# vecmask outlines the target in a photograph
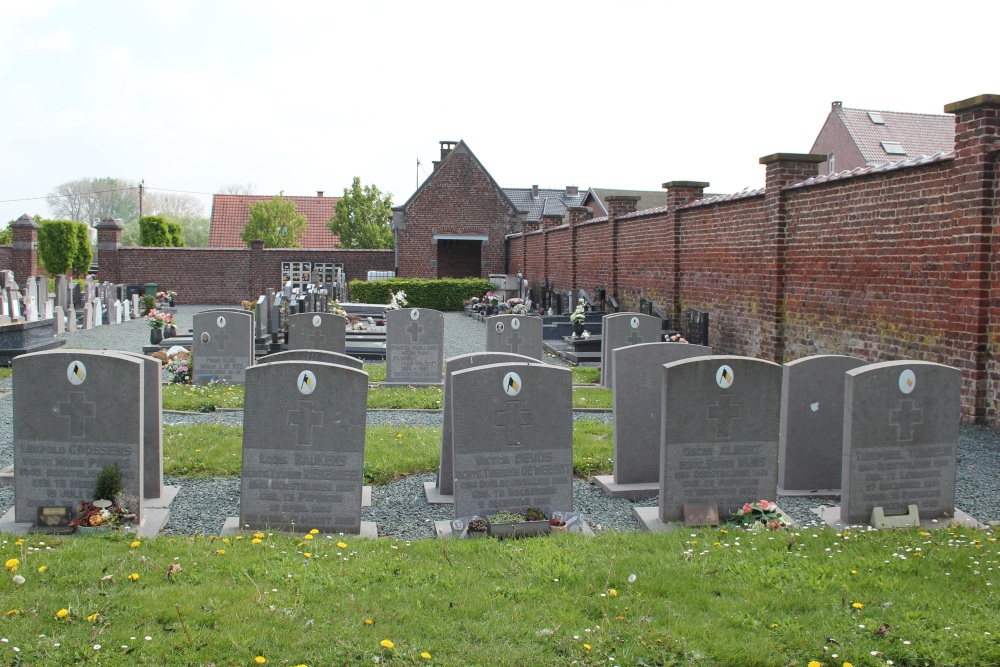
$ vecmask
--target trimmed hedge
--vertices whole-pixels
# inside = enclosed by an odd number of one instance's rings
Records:
[[[90,237],[90,228],[84,223],[76,223],[75,229],[77,238],[76,251],[72,261],[72,267],[75,276],[86,276],[90,268],[92,262],[93,256]]]
[[[72,267],[77,254],[78,234],[75,227],[80,224],[70,220],[43,220],[40,225],[37,236],[38,242],[38,259],[47,272],[53,275],[66,273]]]
[[[459,311],[463,309],[463,300],[478,297],[495,288],[489,280],[477,278],[407,279],[401,277],[377,281],[352,280],[348,285],[352,301],[363,303],[388,303],[390,290],[395,293],[402,289],[406,294],[407,306],[433,309],[441,311]]]
[[[140,244],[145,247],[184,247],[182,229],[179,223],[168,221],[163,216],[145,216],[139,220],[140,236]]]

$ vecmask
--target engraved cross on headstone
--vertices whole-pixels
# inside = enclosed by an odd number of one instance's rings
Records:
[[[314,401],[298,400],[299,410],[289,410],[288,417],[288,425],[297,427],[297,443],[301,445],[313,446],[313,428],[323,426],[323,412],[312,410]]]
[[[232,337],[227,333],[225,329],[220,329],[214,338],[216,342],[217,351],[222,352],[226,351],[226,344]]]
[[[524,342],[524,339],[517,332],[513,332],[507,339],[508,348],[511,353],[517,354],[519,351],[520,344]]]
[[[309,341],[312,346],[317,346],[321,345],[326,342],[326,337],[321,328],[315,326],[311,331],[309,335]]]
[[[708,419],[716,421],[716,437],[728,439],[731,435],[730,421],[741,418],[741,405],[730,402],[732,397],[728,394],[720,394],[716,404],[708,406]]]
[[[626,343],[629,345],[634,345],[642,342],[643,338],[637,330],[633,330],[630,334],[626,339]]]
[[[68,431],[68,436],[72,438],[86,438],[86,420],[96,418],[96,403],[86,400],[84,392],[70,392],[68,400],[59,402],[57,408],[60,417],[67,419]]]
[[[522,427],[531,427],[531,410],[521,410],[521,400],[506,401],[507,410],[495,411],[495,428],[505,428],[504,437],[506,446],[523,446]]]
[[[914,400],[901,399],[898,410],[890,410],[890,417],[889,424],[897,427],[897,442],[908,442],[913,440],[913,426],[922,423],[922,414],[923,410],[921,408],[913,409]]]
[[[411,333],[411,342],[415,343],[419,341],[419,337],[423,330],[423,328],[417,321],[413,321],[410,326],[406,328],[406,332]]]

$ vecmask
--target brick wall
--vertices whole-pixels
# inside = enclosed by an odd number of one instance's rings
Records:
[[[15,258],[14,250],[12,246],[0,246],[0,269],[6,269],[13,270]]]

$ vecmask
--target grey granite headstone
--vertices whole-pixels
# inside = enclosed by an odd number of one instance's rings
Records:
[[[288,349],[317,349],[344,354],[346,350],[346,330],[347,320],[342,316],[330,313],[299,313],[288,316]]]
[[[71,302],[68,308],[66,319],[67,329],[68,333],[75,333],[78,327],[77,324],[76,312]]]
[[[762,499],[774,501],[777,484],[777,454],[780,400],[781,366],[772,362],[736,356],[711,356],[678,361],[663,366],[663,416],[661,425],[660,492],[658,519],[662,524],[683,519],[684,503],[716,503],[720,519],[731,516],[746,503]]]
[[[62,308],[64,312],[71,303],[71,298],[70,281],[66,275],[61,274],[56,276],[55,281],[55,306]]]
[[[321,350],[298,349],[279,352],[270,354],[260,359],[258,363],[272,363],[280,361],[304,361],[325,363],[339,365],[363,371],[363,361],[349,355]]]
[[[361,517],[368,377],[367,373],[342,366],[308,362],[277,362],[255,366],[247,370],[245,401],[240,509],[240,526],[305,531],[315,528],[327,532],[360,533]]]
[[[659,492],[660,452],[660,431],[662,408],[663,365],[686,358],[711,355],[711,348],[681,343],[662,343],[654,342],[619,348],[613,351],[613,392],[614,475],[595,477],[595,481],[609,496],[635,499],[653,496]]]
[[[123,471],[124,488],[139,499],[138,513],[141,521],[143,486],[144,384],[143,363],[134,357],[115,353],[78,350],[56,350],[17,356],[12,363],[14,371],[13,414],[15,522],[34,522],[38,505],[76,505],[81,499],[92,500],[97,476],[105,465],[118,463]]]
[[[386,378],[382,385],[439,385],[443,383],[442,375],[444,340],[444,314],[435,310],[419,308],[404,308],[388,311],[385,316],[386,326]]]
[[[143,363],[144,376],[143,385],[144,422],[143,453],[143,493],[145,498],[160,498],[163,493],[163,441],[162,418],[162,368],[160,360],[150,356],[136,353],[123,352],[121,353],[139,360]]]
[[[194,382],[223,381],[233,384],[244,384],[246,369],[251,366],[254,358],[253,317],[248,311],[226,310],[197,312],[193,317],[193,346]]]
[[[453,397],[451,377],[455,372],[481,366],[503,363],[531,363],[536,361],[530,357],[505,353],[486,352],[468,354],[451,357],[445,360],[444,393],[442,408],[442,432],[440,452],[440,462],[436,481],[425,483],[425,493],[429,503],[453,503],[454,478],[452,425],[451,416],[453,409]]]
[[[454,504],[456,517],[488,514],[501,510],[523,511],[535,506],[549,515],[556,510],[572,510],[573,490],[571,373],[569,369],[542,364],[497,364],[452,373],[452,426],[454,477]]]
[[[94,321],[93,308],[94,310],[93,302],[88,302],[84,304],[83,311],[83,321],[82,326],[84,330],[92,329],[94,325]]]
[[[784,364],[781,400],[781,424],[779,446],[778,495],[840,495],[843,442],[844,389],[847,371],[865,365],[864,361],[853,357],[838,355],[819,355],[798,359]]]
[[[65,333],[65,328],[66,324],[65,315],[63,312],[62,307],[55,305],[53,314],[54,324],[54,333],[56,335]]]
[[[613,366],[613,358],[611,353],[614,349],[643,343],[662,342],[662,321],[659,317],[631,312],[606,315],[602,319],[602,335],[601,344],[602,386],[609,388],[612,386]]]
[[[912,361],[894,361],[863,366],[846,372],[841,510],[841,518],[850,524],[867,523],[875,507],[882,507],[886,514],[903,514],[910,504],[917,504],[921,520],[954,517],[958,433],[960,417],[961,373],[958,369],[930,362]]]
[[[255,338],[260,339],[266,337],[269,333],[267,318],[268,310],[265,296],[261,295],[258,299],[254,307],[255,317]]]
[[[486,318],[486,352],[501,352],[524,355],[539,361],[543,359],[543,323],[541,317],[521,315],[500,315]]]

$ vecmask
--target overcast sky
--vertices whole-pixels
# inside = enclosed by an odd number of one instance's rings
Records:
[[[656,190],[668,180],[709,180],[711,193],[763,186],[759,157],[776,152],[808,152],[835,99],[848,107],[941,114],[944,104],[984,93],[1000,93],[990,29],[1000,16],[1000,3],[992,2],[708,2],[415,2],[79,1],[0,1],[0,200],[43,197],[61,182],[84,177],[145,179],[146,187],[201,192],[208,216],[213,192],[227,184],[254,182],[258,194],[339,195],[355,175],[392,193],[394,203],[404,203],[438,158],[440,140],[464,140],[502,187],[600,187]],[[50,215],[45,201],[0,201],[0,225],[24,213]]]

